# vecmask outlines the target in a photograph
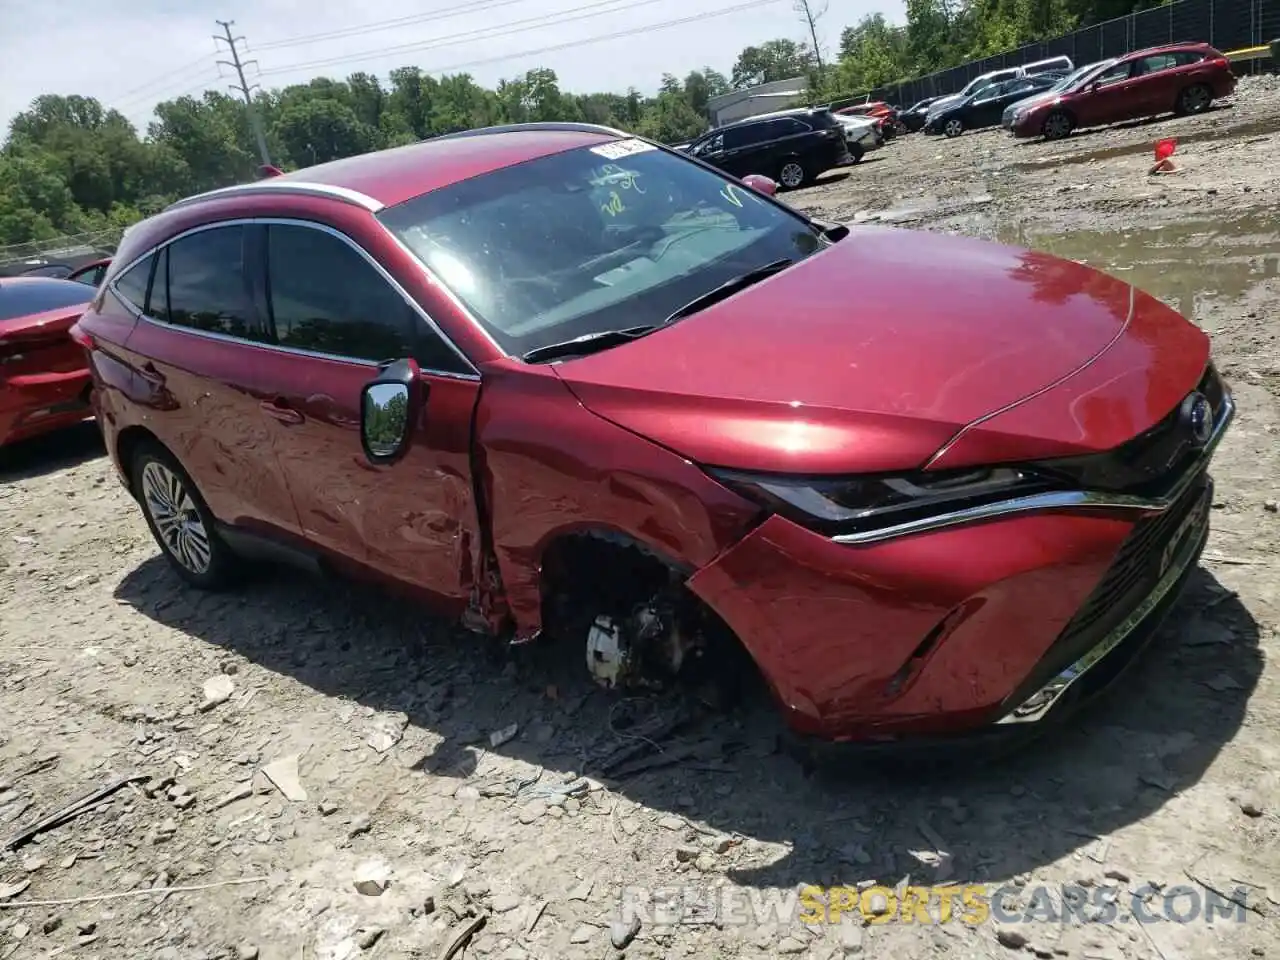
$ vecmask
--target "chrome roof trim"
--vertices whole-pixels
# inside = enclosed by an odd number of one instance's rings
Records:
[[[338,200],[361,208],[375,214],[385,209],[385,204],[361,192],[348,188],[330,184],[279,178],[270,179],[216,189],[179,200],[165,208],[166,212],[192,205],[201,201],[259,193],[270,194],[292,194]]]

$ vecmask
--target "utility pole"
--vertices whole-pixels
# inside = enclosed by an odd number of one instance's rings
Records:
[[[230,51],[231,61],[220,60],[216,63],[233,68],[239,79],[239,84],[230,84],[230,89],[237,91],[243,96],[252,128],[256,138],[263,164],[270,165],[271,163],[265,138],[252,97],[252,90],[261,88],[257,84],[249,85],[245,79],[244,66],[256,64],[257,60],[241,61],[236,43],[244,41],[244,36],[233,37],[231,30],[234,21],[216,21],[216,23],[223,28],[224,36],[213,35],[215,42],[223,41],[227,43]]]
[[[800,15],[808,27],[812,42],[819,80],[821,81],[824,70],[820,46],[816,29],[817,22],[827,11],[827,6],[825,2],[820,10],[814,10],[809,0],[796,0],[794,9]]]

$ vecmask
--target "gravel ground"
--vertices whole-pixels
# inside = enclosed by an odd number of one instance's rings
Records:
[[[678,704],[594,693],[576,668],[535,651],[491,648],[375,593],[274,572],[231,596],[192,593],[170,575],[88,428],[5,452],[0,485],[0,843],[67,804],[138,773],[153,779],[124,786],[69,821],[0,854],[0,958],[443,958],[461,934],[466,957],[525,958],[627,957],[1126,957],[1160,959],[1280,955],[1277,833],[1280,688],[1264,657],[1277,643],[1278,356],[1280,91],[1274,80],[1244,83],[1236,104],[1199,117],[1077,135],[1063,144],[1012,144],[996,132],[951,141],[912,135],[849,172],[791,196],[791,202],[845,220],[876,218],[1027,243],[1110,268],[1171,300],[1213,334],[1217,356],[1237,392],[1241,412],[1218,457],[1215,526],[1206,559],[1162,640],[1125,687],[1057,738],[1006,767],[922,779],[812,779],[775,750],[775,720],[763,704],[728,716],[697,717],[677,737],[660,729]],[[1007,886],[987,923],[926,923],[890,909],[886,922],[805,925],[786,897],[803,884],[900,887],[936,884]],[[719,917],[638,912],[639,930],[618,909],[625,890],[678,886],[721,904]],[[1249,904],[1211,923],[1152,919],[1204,913],[1206,886]],[[1181,174],[1147,177],[1154,138],[1178,136]],[[1081,892],[1091,903],[1069,923],[1055,921]],[[890,898],[869,891],[868,912],[884,910]]]

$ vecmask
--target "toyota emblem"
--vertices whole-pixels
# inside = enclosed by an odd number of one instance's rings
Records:
[[[1204,446],[1208,441],[1212,433],[1213,425],[1212,408],[1207,398],[1199,392],[1194,392],[1185,398],[1181,406],[1180,418],[1188,430],[1196,446]]]

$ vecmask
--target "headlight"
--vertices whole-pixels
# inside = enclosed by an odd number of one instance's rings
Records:
[[[710,471],[718,480],[745,496],[805,526],[825,532],[850,532],[874,529],[971,506],[1044,491],[1054,486],[1046,478],[1015,468],[998,467],[931,474],[843,478],[807,478],[752,474],[723,470]]]

